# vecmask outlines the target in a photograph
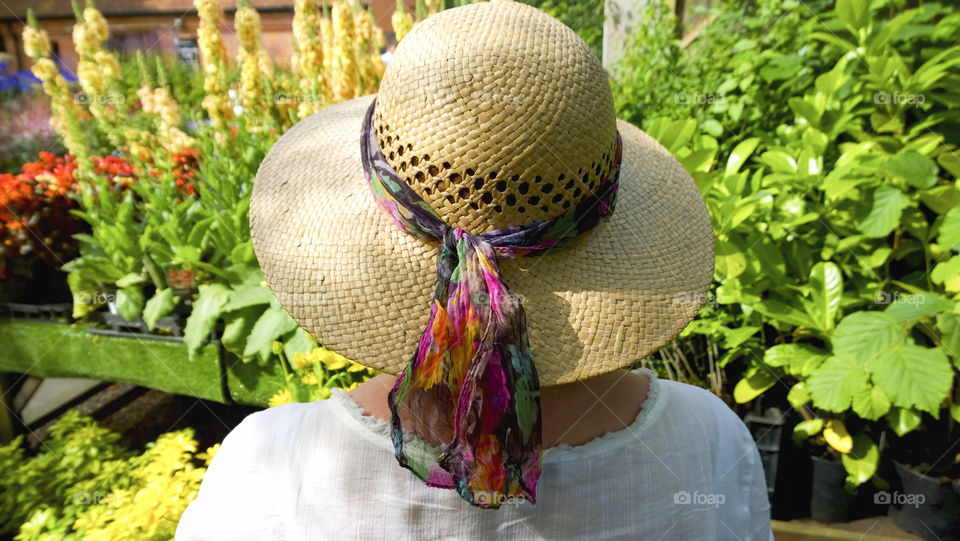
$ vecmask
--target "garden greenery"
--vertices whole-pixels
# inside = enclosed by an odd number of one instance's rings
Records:
[[[724,4],[713,11],[714,20],[690,48],[683,49],[669,38],[670,12],[653,3],[613,82],[619,114],[640,124],[678,157],[702,190],[716,234],[716,271],[711,297],[681,340],[703,335],[719,349],[718,365],[742,374],[732,391],[736,402],[749,402],[764,393],[787,391],[786,399],[804,417],[794,434],[843,461],[851,486],[866,482],[877,472],[883,432],[895,441],[925,423],[960,417],[957,377],[960,360],[960,157],[958,150],[960,95],[959,13],[936,2],[909,9],[899,1],[840,0],[834,4],[761,0],[746,4]],[[945,472],[955,461],[933,455],[927,464]],[[944,441],[958,438],[956,431],[935,436]]]
[[[101,427],[91,418],[71,410],[54,423],[38,454],[31,456],[24,451],[22,435],[0,449],[0,465],[5,473],[0,483],[0,535],[14,534],[17,541],[92,539],[172,539],[180,516],[196,496],[203,476],[219,445],[200,453],[191,428],[162,435],[141,453],[132,452],[119,443],[119,435]]]

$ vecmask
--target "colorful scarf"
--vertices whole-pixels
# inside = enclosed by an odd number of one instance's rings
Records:
[[[581,235],[613,211],[617,193],[621,148],[619,133],[613,164],[594,193],[556,218],[474,235],[444,223],[439,214],[402,180],[385,159],[373,128],[374,100],[366,114],[361,137],[361,158],[367,180],[378,205],[391,217],[396,226],[417,238],[440,241],[436,288],[428,323],[420,339],[419,346],[388,396],[395,453],[399,464],[415,473],[430,486],[456,490],[463,499],[475,506],[494,509],[510,499],[536,501],[536,486],[541,472],[542,458],[539,379],[530,352],[524,310],[518,298],[511,294],[501,277],[497,259],[539,254],[573,245]],[[451,424],[452,439],[439,454],[425,445],[415,446],[405,441],[405,432],[413,434],[401,421],[398,406],[403,405],[416,414],[425,414],[414,406],[422,400],[450,408],[439,415]]]

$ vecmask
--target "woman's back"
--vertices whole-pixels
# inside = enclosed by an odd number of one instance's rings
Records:
[[[642,369],[651,379],[645,403],[635,421],[628,427],[575,447],[563,445],[546,450],[535,504],[506,501],[498,512],[469,506],[455,492],[430,488],[408,471],[397,468],[387,423],[365,414],[347,393],[337,391],[329,401],[309,404],[290,404],[253,414],[229,435],[208,471],[196,501],[186,511],[178,529],[178,539],[495,539],[771,539],[766,486],[757,449],[746,427],[722,401],[705,390],[677,382],[658,380],[653,373]]]

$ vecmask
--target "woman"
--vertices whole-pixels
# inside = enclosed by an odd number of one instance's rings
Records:
[[[640,130],[615,118],[607,77],[587,46],[569,29],[531,6],[492,1],[444,11],[420,23],[402,40],[376,95],[328,107],[285,133],[261,165],[251,202],[251,232],[266,282],[289,313],[324,345],[384,374],[322,403],[282,405],[250,416],[225,439],[177,533],[181,539],[486,539],[771,539],[766,487],[757,449],[744,425],[717,397],[697,387],[660,380],[648,369],[624,370],[672,339],[693,318],[714,271],[712,232],[702,197],[677,160]]]

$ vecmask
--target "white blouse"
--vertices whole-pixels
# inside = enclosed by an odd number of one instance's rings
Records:
[[[251,414],[226,437],[206,473],[195,501],[186,509],[175,534],[181,540],[255,539],[260,540],[341,539],[378,540],[465,539],[622,539],[735,540],[772,539],[766,484],[758,451],[746,426],[719,398],[704,389],[678,382],[659,380],[652,371],[639,369],[651,379],[647,400],[632,425],[575,447],[563,445],[545,450],[536,504],[508,502],[498,510],[474,508],[452,491],[428,487],[395,461],[388,422],[366,415],[347,393],[338,390],[325,402],[287,404]]]

